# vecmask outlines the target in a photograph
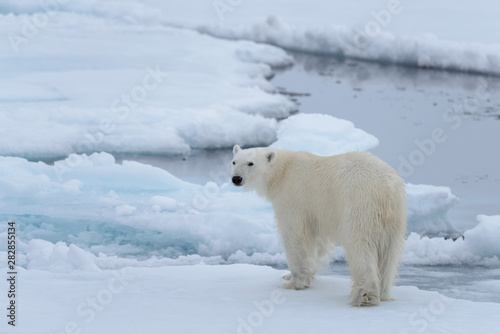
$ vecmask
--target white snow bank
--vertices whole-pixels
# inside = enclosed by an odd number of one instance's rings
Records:
[[[375,2],[367,0],[333,1],[311,0],[307,2],[280,0],[273,1],[255,0],[250,2],[187,0],[180,4],[176,1],[136,0],[120,1],[111,0],[98,2],[74,1],[50,9],[109,18],[134,25],[154,26],[159,25],[171,25],[190,28],[219,37],[234,39],[246,39],[268,43],[289,49],[343,57],[349,57],[385,63],[392,63],[429,68],[500,74],[500,46],[497,39],[498,23],[498,6],[494,0],[485,0],[479,7],[467,0],[455,1],[453,7],[446,3],[414,2],[409,1]],[[36,0],[21,2],[9,1],[0,8],[2,12],[24,13],[43,12],[48,11]],[[469,17],[481,17],[481,25],[473,24]],[[447,19],[447,25],[442,24],[443,14]]]
[[[408,232],[415,232],[420,235],[433,237],[435,236],[456,238],[460,236],[460,232],[450,222],[447,216],[447,212],[458,202],[458,198],[452,194],[450,188],[441,186],[423,185],[406,184],[408,208]]]
[[[127,268],[117,271],[105,271],[94,273],[53,274],[34,270],[20,270],[19,293],[19,315],[15,328],[22,333],[58,333],[70,329],[87,333],[218,333],[276,333],[284,331],[288,333],[325,333],[335,331],[343,333],[363,333],[369,323],[371,333],[481,333],[490,332],[499,325],[498,316],[500,305],[492,303],[473,302],[445,297],[438,293],[419,290],[414,287],[395,287],[392,293],[396,301],[382,302],[380,306],[371,308],[354,308],[348,304],[350,287],[349,278],[319,276],[313,280],[312,288],[302,291],[285,290],[277,288],[283,281],[281,277],[287,272],[262,266],[242,265],[216,266],[198,265],[157,268]],[[151,310],[161,310],[160,314]]]
[[[345,58],[352,58],[384,63],[435,69],[500,75],[500,45],[484,45],[477,43],[462,43],[442,40],[431,34],[418,37],[399,36],[386,32],[380,32],[372,37],[368,34],[353,27],[327,24],[321,26],[315,25],[306,26],[289,23],[274,16],[270,16],[265,20],[246,25],[223,25],[212,23],[202,23],[196,26],[197,30],[214,36],[232,39],[246,39],[271,44],[291,50]]]
[[[422,237],[415,233],[410,234],[406,242],[404,261],[407,264],[429,264],[433,265],[446,264],[462,264],[466,263],[478,265],[500,264],[500,248],[498,240],[500,240],[500,216],[488,216],[480,215],[477,217],[479,224],[475,227],[465,232],[463,238],[460,238],[455,241],[448,239]]]
[[[325,156],[344,153],[351,151],[368,150],[378,145],[378,139],[360,129],[356,128],[352,122],[327,115],[319,114],[299,114],[288,118],[280,122],[277,133],[278,141],[272,144],[271,147],[281,149],[287,149],[299,151],[307,151],[316,154]]]
[[[248,41],[228,41],[218,39],[189,30],[157,26],[153,27],[138,26],[94,16],[59,12],[53,15],[47,25],[25,43],[18,45],[18,52],[4,41],[0,53],[2,76],[0,80],[0,133],[11,133],[0,141],[0,154],[37,159],[61,158],[73,153],[89,153],[101,151],[125,153],[178,154],[187,152],[192,148],[204,149],[230,147],[236,142],[251,146],[268,145],[274,141],[277,123],[274,118],[287,116],[296,109],[295,104],[278,93],[266,78],[272,75],[271,66],[286,66],[292,64],[292,58],[281,49]],[[1,15],[0,35],[18,34],[23,37],[14,27],[22,27],[32,16],[24,14],[20,16]]]
[[[201,186],[181,181],[164,170],[135,162],[124,161],[122,165],[116,164],[112,155],[105,153],[89,155],[73,155],[50,166],[43,163],[34,163],[20,158],[0,157],[0,211],[5,220],[13,216],[20,222],[19,237],[25,240],[40,238],[53,242],[62,241],[72,243],[96,254],[103,253],[110,255],[146,257],[156,256],[165,257],[175,257],[188,254],[199,254],[203,256],[229,255],[240,249],[248,254],[263,250],[274,255],[280,248],[273,226],[271,206],[253,194],[242,193],[227,184],[219,187],[214,181]],[[219,170],[219,174],[226,173],[229,180],[229,172]]]
[[[95,262],[95,256],[84,251],[73,244],[67,245],[62,242],[57,242],[55,245],[47,241],[38,239],[34,239],[29,241],[26,259],[27,263],[26,269],[38,269],[47,270],[53,272],[69,272],[74,270],[89,271],[98,271],[100,270]]]
[[[500,236],[500,215],[493,216],[477,215],[478,225],[474,228],[465,232],[464,235],[464,241],[467,240],[466,243],[470,251],[480,257],[493,258],[500,258],[500,244],[499,240]]]

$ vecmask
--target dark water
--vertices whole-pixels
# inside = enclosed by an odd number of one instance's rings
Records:
[[[132,160],[164,169],[175,176],[186,181],[203,185],[210,181],[220,184],[228,182],[231,168],[230,163],[233,156],[232,149],[220,149],[218,150],[194,150],[188,155],[182,156],[178,155],[172,156],[144,155],[137,154],[125,155],[115,155],[116,160],[119,164],[124,160]],[[227,179],[220,173],[214,175],[213,171],[221,171],[223,170],[227,171]]]

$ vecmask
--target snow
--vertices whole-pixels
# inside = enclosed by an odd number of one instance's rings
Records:
[[[426,185],[419,185],[407,184],[406,189],[408,196],[408,231],[417,233],[423,236],[435,236],[456,238],[461,234],[450,222],[447,217],[447,212],[458,202],[458,198],[451,193],[451,189],[447,187]]]
[[[215,36],[234,39],[247,39],[279,46],[290,50],[307,52],[344,58],[353,58],[371,61],[417,67],[490,74],[500,74],[500,48],[499,44],[491,45],[483,45],[476,43],[468,44],[441,40],[433,35],[426,35],[417,37],[397,36],[382,30],[380,25],[372,20],[361,30],[344,26],[328,25],[297,27],[289,24],[275,16],[269,16],[266,20],[244,26],[223,26],[212,24],[201,24],[195,29]],[[378,29],[372,32],[370,22],[374,22]]]
[[[270,146],[279,149],[290,149],[298,151],[307,151],[319,155],[325,156],[345,153],[350,151],[367,150],[378,145],[378,139],[362,130],[356,128],[352,122],[321,114],[300,114],[288,118],[280,122],[277,132],[278,140]]]
[[[114,23],[95,17],[61,12],[54,16],[40,34],[16,53],[5,44],[0,51],[3,76],[0,81],[0,128],[1,133],[11,132],[0,143],[0,154],[39,159],[61,158],[73,153],[90,153],[94,152],[172,154],[188,153],[192,148],[207,149],[230,147],[236,142],[246,145],[267,145],[275,141],[276,117],[286,117],[297,108],[295,104],[283,96],[275,93],[274,87],[265,79],[272,74],[271,66],[286,66],[292,63],[292,58],[281,49],[248,41],[226,41],[202,35],[192,31],[166,27],[136,29],[126,24]],[[11,15],[3,15],[5,22],[0,27],[1,35],[8,34],[20,19]],[[78,25],[78,38],[73,38],[75,25]],[[261,137],[257,135],[258,131],[265,132]]]
[[[498,241],[500,237],[500,216],[493,216],[477,215],[478,225],[470,230],[465,231],[464,235],[455,241],[448,239],[423,237],[416,233],[412,233],[408,236],[405,247],[404,264],[430,265],[469,264],[483,265],[487,266],[500,263],[500,250]]]
[[[404,264],[423,265],[447,265],[468,264],[483,265],[487,266],[492,265],[498,265],[500,262],[500,253],[498,247],[498,239],[500,236],[500,216],[490,216],[478,215],[478,220],[479,224],[475,227],[465,232],[463,236],[454,241],[449,239],[423,237],[416,233],[411,233],[406,240],[404,259]]]
[[[498,240],[500,228],[500,216],[492,216],[478,215],[477,219],[479,223],[476,227],[465,232],[464,238],[467,238],[468,249],[480,257],[485,257],[500,258],[500,244]]]
[[[376,1],[358,0],[349,2],[312,0],[306,3],[278,0],[271,3],[263,0],[247,1],[215,1],[187,0],[182,7],[175,1],[146,0],[141,3],[131,0],[119,2],[112,0],[103,2],[71,2],[60,6],[60,10],[98,15],[131,24],[164,25],[189,28],[220,37],[232,39],[246,39],[272,44],[289,49],[321,54],[362,59],[379,62],[462,71],[500,74],[500,46],[495,32],[499,27],[497,18],[500,12],[495,0],[484,1],[479,9],[464,0],[457,1],[451,6],[445,2],[438,3],[403,1]],[[4,10],[18,13],[47,12],[36,0],[30,0],[19,4],[11,0],[4,5]],[[480,18],[482,25],[474,24],[471,17]],[[442,23],[442,12],[447,14],[447,24]]]
[[[73,244],[67,245],[62,242],[57,242],[55,245],[47,241],[39,239],[33,239],[29,241],[28,247],[28,251],[26,255],[27,269],[41,269],[57,273],[66,272],[70,272],[75,270],[90,271],[100,271],[91,255]]]
[[[413,287],[396,287],[392,293],[396,301],[384,302],[378,307],[361,309],[348,305],[350,284],[347,278],[320,276],[313,281],[312,288],[304,291],[291,291],[277,288],[286,272],[268,267],[239,264],[225,266],[196,265],[192,266],[174,266],[158,268],[126,268],[121,270],[96,272],[75,272],[68,274],[49,273],[37,270],[19,270],[21,295],[18,303],[24,308],[15,330],[24,333],[75,333],[79,330],[83,333],[166,333],[277,333],[286,328],[289,333],[329,333],[333,331],[348,333],[364,332],[368,323],[372,333],[458,333],[489,332],[498,326],[499,304],[474,302],[445,297],[435,292],[423,291]]]
[[[358,0],[349,2],[316,0],[305,3],[293,3],[283,0],[270,3],[262,0],[233,4],[214,11],[218,14],[216,20],[209,12],[207,5],[198,0],[192,0],[191,5],[198,10],[187,11],[182,14],[171,15],[170,4],[159,5],[151,0],[150,5],[162,13],[162,22],[179,26],[189,27],[216,36],[233,39],[242,38],[268,43],[292,50],[342,57],[362,59],[384,63],[393,63],[413,66],[486,73],[500,74],[500,46],[494,32],[499,28],[497,18],[500,13],[496,2],[492,0],[482,3],[481,9],[473,7],[466,1],[456,1],[452,7],[445,2],[438,3],[401,1],[375,1]],[[482,25],[474,24],[470,17],[480,18]],[[448,19],[445,25],[442,21],[442,13],[446,13]]]

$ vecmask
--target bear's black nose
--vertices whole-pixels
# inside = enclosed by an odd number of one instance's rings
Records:
[[[238,176],[233,176],[232,179],[233,184],[238,185],[240,185],[242,181],[242,177]]]

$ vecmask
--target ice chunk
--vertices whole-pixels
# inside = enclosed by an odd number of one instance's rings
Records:
[[[153,210],[157,212],[164,211],[176,211],[178,204],[176,200],[169,197],[163,196],[153,196],[149,201],[152,205]]]
[[[72,153],[87,154],[102,151],[117,153],[186,154],[193,148],[202,149],[228,148],[237,143],[249,146],[263,146],[271,144],[275,140],[276,118],[287,117],[297,106],[284,96],[276,93],[274,86],[267,80],[273,73],[271,66],[287,66],[293,59],[282,49],[249,41],[229,41],[219,39],[190,30],[159,26],[148,32],[148,38],[144,38],[143,26],[133,28],[127,23],[96,15],[92,5],[74,5],[90,15],[71,14],[71,5],[57,12],[57,19],[43,27],[44,43],[29,43],[30,53],[23,53],[25,44],[18,45],[20,57],[12,57],[12,50],[7,47],[0,53],[5,77],[0,79],[0,133],[10,133],[0,141],[0,155],[5,155],[46,160],[65,157]],[[12,27],[31,20],[31,14],[21,14],[20,18],[13,15],[3,15],[0,33],[12,36]],[[41,6],[16,6],[12,4],[5,6],[15,11],[39,11]],[[259,129],[266,129],[266,136],[254,135]],[[74,80],[83,76],[87,80]],[[73,37],[76,28],[78,39]],[[132,8],[125,6],[125,13]],[[138,14],[130,12],[132,18]],[[46,13],[35,14],[44,17]]]
[[[99,267],[95,263],[95,256],[94,256],[71,243],[68,247],[66,243],[60,242],[53,244],[47,241],[38,239],[34,239],[29,241],[27,253],[27,269],[34,269],[47,270],[60,273],[69,272],[74,270],[91,271],[100,271]]]
[[[272,144],[271,147],[282,149],[287,149],[299,151],[307,151],[316,154],[325,156],[344,153],[351,151],[367,150],[378,145],[378,139],[360,129],[356,128],[352,122],[327,115],[321,114],[299,114],[290,117],[282,121],[279,125],[277,133],[278,141]]]
[[[478,214],[477,219],[479,223],[476,227],[465,232],[464,235],[468,251],[481,257],[482,258],[495,258],[500,259],[500,215],[493,216],[479,215]]]
[[[123,204],[116,207],[115,208],[115,213],[119,216],[131,216],[136,211],[136,207],[127,204]]]
[[[406,184],[408,211],[408,224],[407,229],[409,233],[415,232],[423,236],[435,236],[456,238],[460,236],[460,232],[450,222],[447,216],[448,211],[458,202],[458,198],[452,194],[450,188],[439,186]]]
[[[477,217],[479,224],[475,227],[465,232],[464,236],[454,241],[450,239],[422,237],[415,233],[411,233],[406,242],[404,259],[404,263],[411,264],[442,265],[453,264],[496,265],[500,265],[500,249],[498,241],[500,237],[500,216],[488,216],[480,215]]]

